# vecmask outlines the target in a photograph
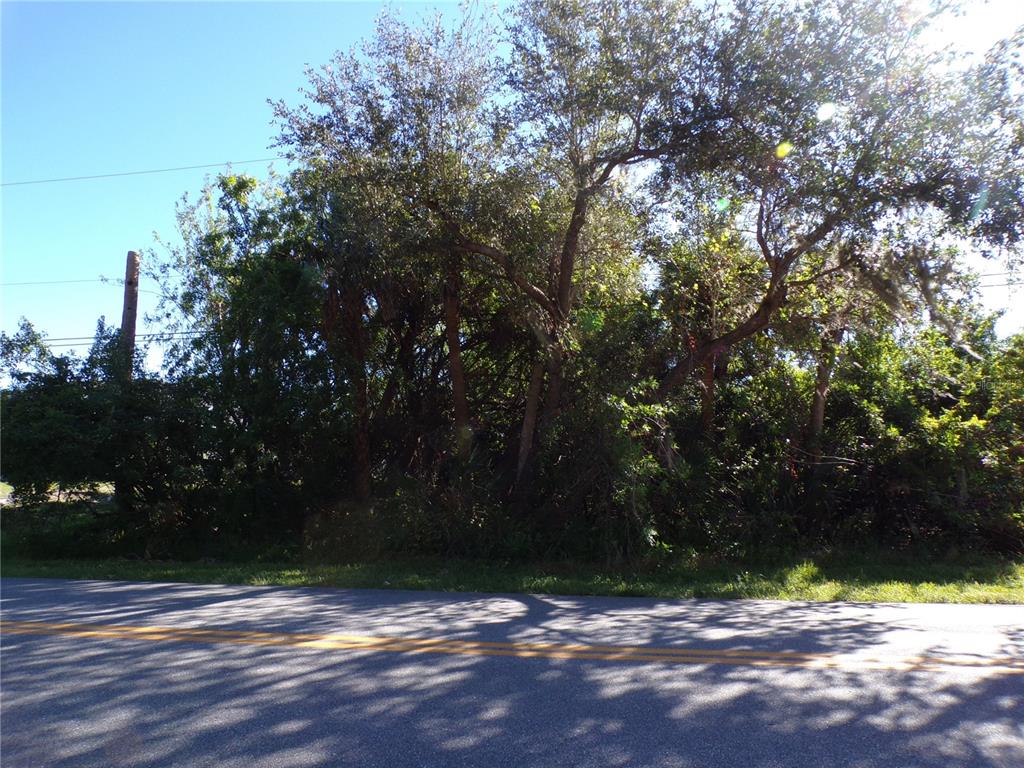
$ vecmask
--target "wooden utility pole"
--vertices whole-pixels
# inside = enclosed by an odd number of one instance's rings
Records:
[[[126,377],[130,379],[132,375],[132,366],[134,357],[139,287],[140,257],[137,251],[129,251],[127,255],[121,328],[122,341],[124,345],[124,355],[127,365]]]
[[[140,255],[135,251],[129,251],[127,255],[121,327],[121,339],[123,352],[122,391],[114,410],[115,433],[120,431],[127,419],[126,402],[132,379],[136,332],[139,287]],[[124,463],[119,461],[115,467],[114,488],[115,504],[122,513],[127,514],[132,511],[131,484],[126,478]],[[118,441],[127,457],[132,453],[124,441]]]

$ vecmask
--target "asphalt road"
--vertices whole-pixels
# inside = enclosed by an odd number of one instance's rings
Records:
[[[1024,607],[695,601],[121,583],[113,582],[5,579],[0,582],[3,621],[0,656],[0,763],[4,768],[206,766],[221,768],[372,766],[438,768],[453,766],[737,766],[854,766],[861,768],[1024,766]]]

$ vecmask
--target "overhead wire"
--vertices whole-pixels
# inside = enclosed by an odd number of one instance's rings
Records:
[[[68,284],[91,283],[101,282],[119,286],[123,286],[123,279],[99,277],[100,278],[24,281],[0,283],[0,287],[9,287],[43,285]],[[1012,278],[1006,283],[977,286],[980,287],[999,287],[1005,285],[1012,285],[1024,283],[1024,276],[1020,279]],[[1015,275],[1015,272],[995,272],[991,273],[980,273],[976,276],[980,278],[997,277],[1005,275]]]
[[[28,286],[33,285],[49,285],[60,284],[83,283],[106,282],[112,282],[114,281],[102,278],[95,278],[93,279],[81,279],[59,280],[37,281],[12,282],[8,283],[0,283],[0,287]]]
[[[233,161],[155,169],[65,177],[6,182],[0,183],[0,187],[7,187],[33,185],[108,178],[143,175],[200,169],[267,162],[286,159],[279,156],[274,157]]]
[[[211,334],[204,331],[177,335],[164,333],[142,334],[136,336],[136,341],[155,343],[167,342],[168,343],[199,339]],[[76,348],[90,346],[94,343],[94,338],[90,337],[75,341],[64,341],[54,344],[47,340],[43,340],[41,345],[51,350],[56,349]]]
[[[136,339],[154,337],[169,337],[193,335],[207,333],[207,331],[197,331],[159,332],[140,333],[136,335]],[[96,336],[91,336],[60,337],[43,339],[43,343],[49,343],[53,341],[92,341]]]

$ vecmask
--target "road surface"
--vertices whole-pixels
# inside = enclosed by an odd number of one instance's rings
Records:
[[[0,584],[2,615],[0,762],[4,768],[205,766],[223,768],[370,766],[437,768],[456,766],[735,766],[739,768],[822,766],[877,768],[1024,767],[1024,607],[665,600],[5,579]]]

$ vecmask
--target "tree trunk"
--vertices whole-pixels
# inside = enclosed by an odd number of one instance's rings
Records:
[[[957,484],[957,508],[958,512],[962,513],[967,509],[969,502],[969,492],[967,472],[965,467],[962,465],[957,468],[956,474]]]
[[[571,310],[574,266],[579,247],[580,238],[586,219],[591,191],[587,189],[582,189],[577,192],[572,212],[560,256],[556,306],[561,319],[567,319]]]
[[[355,485],[356,497],[361,503],[369,500],[371,493],[370,423],[367,384],[364,368],[362,375],[356,374],[352,383],[354,390],[354,403],[356,415],[356,423],[354,437],[354,445],[356,468],[356,480]]]
[[[525,411],[521,432],[516,474],[516,486],[519,487],[530,460],[539,407],[545,367],[543,363],[538,362],[533,365],[530,383],[528,388]]]
[[[831,378],[836,364],[838,348],[842,341],[844,329],[840,328],[829,331],[824,337],[817,364],[815,385],[806,433],[806,441],[811,457],[812,465],[816,466],[820,463],[822,454],[821,447],[826,402],[830,387]]]
[[[370,414],[366,362],[369,343],[368,332],[365,324],[366,298],[362,291],[354,285],[349,285],[342,291],[340,308],[335,307],[331,315],[340,314],[341,326],[346,348],[346,371],[352,390],[355,419],[353,434],[353,444],[355,464],[355,494],[358,501],[367,502],[371,495],[371,469]]]
[[[556,341],[549,350],[549,355],[546,367],[548,375],[548,384],[544,399],[543,420],[543,427],[547,428],[559,412],[564,380],[564,356]]]
[[[706,437],[710,436],[713,430],[715,414],[715,358],[711,357],[706,360],[701,370],[701,426],[702,434]]]
[[[676,364],[662,379],[650,402],[663,403],[680,384],[704,364],[706,360],[763,330],[768,327],[774,314],[785,301],[787,292],[783,284],[768,291],[755,311],[741,323],[731,330],[698,346]]]
[[[444,289],[445,328],[453,399],[454,421],[457,455],[464,458],[468,455],[472,441],[466,381],[461,355],[460,324],[460,290],[459,265],[453,254],[449,261],[448,273]]]

